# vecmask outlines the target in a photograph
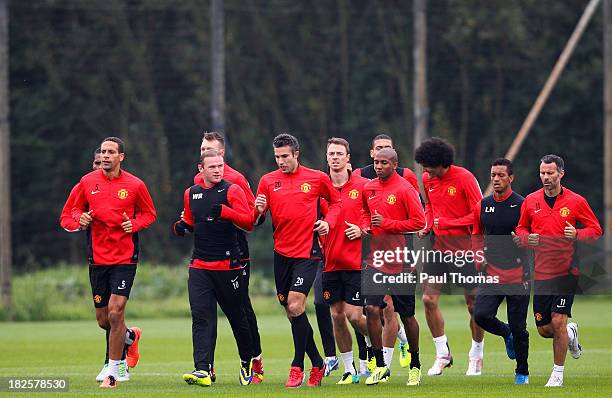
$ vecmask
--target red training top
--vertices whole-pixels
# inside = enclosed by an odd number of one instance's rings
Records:
[[[340,192],[342,203],[342,209],[337,222],[334,228],[330,229],[329,235],[322,238],[324,242],[325,264],[324,272],[341,271],[359,271],[361,268],[361,262],[362,250],[361,239],[349,240],[345,233],[347,227],[346,222],[356,225],[363,229],[369,225],[369,219],[366,218],[363,208],[363,188],[370,180],[349,172],[349,180],[341,187],[333,187]],[[322,214],[326,216],[328,207],[326,202],[322,200]]]
[[[72,192],[66,203],[73,201],[72,215],[74,220],[78,220],[82,213],[91,210],[93,220],[90,225],[91,236],[89,258],[90,264],[99,265],[136,264],[138,260],[138,241],[137,232],[149,227],[156,219],[156,211],[150,195],[143,181],[124,170],[120,170],[119,177],[110,180],[101,169],[90,172],[82,177],[79,183],[79,189]],[[131,219],[133,233],[125,233],[121,226],[124,221],[124,212]]]
[[[318,203],[321,198],[326,200],[331,204],[326,219],[331,229],[335,227],[341,208],[340,194],[332,185],[328,176],[322,172],[299,165],[293,173],[285,174],[280,169],[269,173],[261,177],[257,191],[257,196],[261,194],[265,195],[267,202],[266,210],[270,209],[274,231],[274,250],[285,257],[294,258],[311,258],[313,247],[313,231],[314,225],[318,218]],[[255,221],[259,218],[260,214],[255,209],[254,214]]]
[[[436,240],[433,248],[437,250],[471,250],[470,236],[473,223],[473,208],[483,197],[477,181],[473,174],[463,167],[451,165],[445,174],[441,177],[430,178],[428,172],[423,172],[422,178],[426,199],[426,207],[427,229],[434,232]],[[434,225],[435,217],[439,219],[437,229]]]
[[[598,220],[584,197],[563,186],[551,210],[544,197],[545,193],[543,188],[527,196],[521,208],[521,216],[515,233],[522,238],[522,245],[527,246],[528,235],[532,233],[539,234],[539,245],[534,247],[535,255],[535,261],[534,280],[545,280],[567,275],[578,275],[578,264],[573,264],[574,246],[574,241],[564,237],[564,231],[567,221],[575,227],[577,222],[582,223],[585,227],[577,230],[577,239],[582,241],[596,239],[603,234]]]
[[[425,215],[417,191],[406,181],[394,172],[385,182],[378,178],[367,183],[364,187],[363,201],[365,216],[369,221],[372,214],[379,214],[383,216],[383,220],[380,226],[372,226],[372,233],[373,237],[371,248],[372,253],[376,250],[394,250],[399,247],[407,247],[405,237],[398,235],[419,231],[426,226]],[[400,272],[399,267],[382,267],[381,270],[390,273]],[[375,238],[383,235],[397,235],[394,237],[386,238],[382,241]]]

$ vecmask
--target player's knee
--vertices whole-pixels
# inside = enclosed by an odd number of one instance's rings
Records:
[[[109,309],[108,316],[108,320],[111,327],[122,324],[123,323],[124,315],[123,310],[118,308],[116,309]]]
[[[369,318],[379,317],[380,311],[380,307],[373,305],[366,305],[365,307],[368,319]]]
[[[341,324],[344,322],[345,322],[347,316],[343,313],[345,312],[339,312],[333,309],[332,308],[331,314],[334,324]]]
[[[471,313],[475,322],[479,325],[478,326],[482,327],[488,323],[493,317],[493,315],[488,313],[485,311],[477,310],[473,310]]]
[[[288,316],[291,318],[294,318],[299,316],[304,312],[304,308],[302,304],[298,302],[291,302],[289,303],[288,303],[286,308]]]
[[[560,331],[565,331],[566,329],[566,323],[567,323],[565,315],[553,313],[552,315],[551,324],[552,327],[555,332]]]
[[[423,295],[423,300],[424,306],[426,311],[432,311],[437,309],[438,307],[438,298],[437,296],[429,295]]]
[[[108,330],[110,329],[110,323],[107,317],[103,317],[105,318],[98,318],[97,321],[98,324],[101,329]]]
[[[545,325],[547,326],[541,326],[537,327],[538,332],[541,337],[548,338],[552,337],[550,331],[549,325]]]
[[[363,315],[361,312],[351,312],[346,315],[350,323],[354,326],[358,325],[360,320],[362,319]]]

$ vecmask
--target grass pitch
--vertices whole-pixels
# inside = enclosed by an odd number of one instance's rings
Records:
[[[396,350],[390,383],[367,387],[362,381],[359,385],[335,386],[342,369],[324,379],[322,388],[284,389],[293,351],[289,324],[278,305],[278,316],[260,316],[259,323],[264,355],[265,379],[263,384],[243,387],[238,385],[238,356],[228,323],[220,318],[216,359],[217,383],[208,388],[186,385],[180,375],[193,369],[191,353],[191,323],[189,319],[129,320],[129,325],[138,325],[144,330],[140,346],[141,357],[139,365],[131,371],[131,381],[122,384],[114,391],[101,391],[94,379],[103,364],[104,348],[104,335],[93,320],[85,321],[26,323],[0,323],[0,377],[10,376],[23,378],[66,377],[70,378],[70,390],[66,393],[19,393],[14,396],[110,396],[175,397],[208,394],[219,396],[277,397],[281,394],[297,396],[371,397],[376,396],[463,397],[526,397],[530,396],[573,397],[612,397],[612,300],[578,297],[574,305],[574,320],[578,322],[581,342],[584,348],[583,357],[576,361],[568,355],[565,374],[565,386],[560,389],[544,389],[552,367],[552,340],[539,337],[530,314],[528,320],[530,336],[530,386],[513,385],[514,362],[507,359],[502,338],[486,334],[483,373],[482,377],[465,377],[470,341],[467,312],[457,296],[444,299],[442,307],[446,320],[446,331],[455,362],[454,366],[439,377],[424,377],[420,387],[405,387],[408,371],[399,367]],[[421,326],[421,358],[424,374],[432,363],[434,348],[424,319],[422,305],[417,307],[417,317]],[[309,314],[310,322],[315,322],[315,314]],[[505,306],[499,312],[505,319]]]

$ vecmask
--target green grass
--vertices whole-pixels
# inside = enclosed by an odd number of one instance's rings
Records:
[[[51,396],[140,396],[144,397],[191,396],[206,394],[248,397],[288,394],[295,396],[331,396],[340,397],[417,395],[421,397],[472,397],[550,396],[587,397],[612,395],[612,301],[594,298],[577,298],[574,308],[575,320],[579,323],[581,342],[585,349],[581,359],[573,360],[568,354],[564,388],[552,391],[543,388],[552,368],[552,341],[539,338],[530,313],[530,386],[513,385],[514,362],[506,357],[502,339],[491,335],[486,336],[483,376],[468,378],[464,376],[470,342],[466,312],[458,297],[444,298],[443,310],[446,320],[446,328],[456,364],[440,377],[424,377],[421,387],[406,388],[407,370],[399,368],[396,350],[390,383],[367,388],[364,384],[336,387],[339,371],[326,378],[321,389],[301,388],[290,392],[283,387],[293,352],[289,326],[279,305],[276,315],[261,316],[259,320],[264,352],[265,382],[261,385],[241,387],[237,384],[238,360],[235,345],[226,320],[221,318],[216,358],[217,383],[206,389],[185,384],[181,379],[181,374],[192,370],[191,345],[191,324],[189,319],[150,319],[129,322],[142,327],[141,362],[131,373],[132,381],[122,384],[115,391],[100,391],[94,379],[102,364],[104,335],[93,321],[70,321],[31,323],[0,323],[0,376],[38,377],[51,376],[70,378],[70,393],[55,393]],[[417,317],[421,326],[421,358],[426,372],[433,358],[433,345],[423,317],[422,306],[418,306]],[[258,302],[256,308],[266,308],[266,313],[274,303],[270,300]],[[21,393],[20,397],[42,395]],[[313,323],[315,318],[311,312],[310,319]]]

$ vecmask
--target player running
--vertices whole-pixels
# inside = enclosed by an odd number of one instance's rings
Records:
[[[483,198],[477,181],[473,174],[461,167],[454,165],[454,149],[450,144],[438,138],[432,138],[423,142],[415,152],[415,161],[422,165],[424,171],[422,178],[426,202],[427,230],[419,233],[421,238],[430,233],[434,235],[433,249],[439,252],[463,253],[467,250],[471,250],[471,229],[473,225],[473,208]],[[425,305],[425,315],[436,349],[436,358],[432,366],[428,371],[428,376],[441,375],[444,368],[452,366],[453,361],[444,327],[444,318],[438,304],[442,285],[425,280],[423,284],[423,301]],[[484,351],[484,332],[473,319],[473,305],[475,297],[476,285],[462,283],[467,308],[470,315],[470,326],[472,338],[472,345],[468,355],[469,360],[467,376],[477,376],[481,374]],[[454,263],[450,264],[436,259],[437,261],[423,264],[423,272],[431,276],[447,275],[449,271],[460,272],[464,275],[476,275],[473,263],[464,264],[460,267]]]
[[[417,232],[426,226],[425,215],[416,190],[407,182],[398,175],[395,170],[398,162],[397,153],[392,148],[380,149],[374,159],[375,168],[378,178],[365,184],[363,198],[365,214],[371,219],[371,233],[375,238],[382,235],[396,235]],[[394,311],[398,313],[407,333],[411,358],[408,385],[413,386],[420,385],[421,375],[419,355],[419,328],[418,323],[414,316],[415,304],[414,290],[417,283],[410,283],[404,295],[391,292],[385,294],[368,294],[365,299],[367,318],[368,334],[371,340],[376,363],[376,367],[366,382],[367,386],[387,381],[390,376],[390,371],[383,357],[382,344],[382,326],[380,316],[381,310],[386,306],[385,297],[393,303]],[[370,280],[378,270],[373,267],[369,267],[365,277]],[[402,235],[395,246],[404,246],[407,242]],[[396,269],[381,270],[393,274],[397,273],[397,266]],[[407,264],[412,273],[416,264]]]
[[[493,188],[493,194],[486,197],[474,208],[474,225],[472,233],[473,252],[480,250],[485,252],[485,262],[481,264],[476,263],[478,270],[498,279],[498,283],[479,285],[474,308],[474,319],[479,326],[490,333],[503,337],[509,359],[516,359],[515,384],[528,384],[529,380],[528,361],[529,335],[526,329],[526,320],[530,297],[529,280],[529,265],[525,252],[514,245],[512,236],[520,218],[520,211],[524,198],[512,190],[512,183],[514,179],[512,161],[500,158],[493,161],[491,165],[491,180]],[[508,324],[501,321],[496,316],[500,304],[506,299]]]
[[[363,187],[369,181],[352,173],[348,169],[350,158],[350,147],[347,140],[333,137],[328,140],[327,149],[327,161],[329,169],[329,178],[342,197],[342,211],[336,225],[324,239],[325,267],[322,276],[322,286],[323,298],[331,307],[333,322],[333,331],[345,370],[341,378],[336,384],[344,385],[359,383],[359,377],[355,368],[351,334],[347,325],[347,319],[354,329],[367,337],[367,325],[363,310],[363,298],[361,292],[361,265],[362,247],[361,243],[362,229],[370,224],[363,211]]]
[[[546,387],[559,387],[563,386],[564,364],[568,348],[573,358],[577,359],[581,356],[582,348],[578,339],[578,325],[573,322],[568,324],[578,279],[578,265],[575,256],[575,242],[598,239],[602,233],[601,226],[585,198],[560,184],[564,174],[564,160],[556,155],[546,155],[540,160],[539,173],[543,188],[527,196],[522,206],[519,224],[516,230],[516,241],[522,245],[532,247],[535,253],[534,282],[534,299],[533,308],[538,332],[543,338],[553,338],[554,366]],[[584,228],[575,228],[578,222],[582,224]]]
[[[245,194],[240,187],[223,179],[224,160],[216,150],[205,150],[201,156],[202,181],[186,190],[184,194],[184,217],[174,225],[175,235],[184,236],[186,230],[194,232],[194,248],[189,270],[188,288],[192,320],[193,354],[195,370],[191,373],[184,374],[183,378],[189,385],[210,386],[212,382],[210,373],[215,344],[217,321],[216,307],[218,303],[230,323],[236,341],[241,362],[239,380],[241,385],[250,385],[254,378],[251,362],[252,344],[248,322],[243,306],[244,300],[242,296],[245,292],[241,287],[241,252],[238,243],[238,230],[252,231],[252,212],[248,205]]]
[[[101,170],[96,170],[81,178],[78,189],[67,199],[74,202],[72,213],[75,221],[78,217],[80,229],[87,229],[89,270],[92,293],[98,323],[101,328],[110,328],[109,339],[109,362],[105,377],[100,385],[101,388],[115,388],[118,382],[123,356],[127,345],[126,360],[128,367],[135,367],[139,360],[138,343],[142,332],[138,327],[126,328],[124,320],[124,312],[135,277],[139,253],[138,242],[138,232],[149,227],[156,220],[156,212],[150,195],[144,183],[139,179],[121,168],[121,163],[124,159],[124,142],[116,137],[108,137],[101,143]]]
[[[304,379],[304,357],[307,353],[313,365],[307,386],[320,386],[325,369],[323,361],[314,342],[313,331],[305,312],[306,297],[312,286],[321,257],[318,235],[326,235],[330,228],[335,226],[341,207],[340,196],[337,190],[332,186],[328,176],[320,171],[307,168],[299,164],[299,144],[297,138],[289,134],[279,134],[273,141],[275,159],[279,169],[261,177],[255,202],[255,223],[261,224],[265,213],[269,208],[274,229],[274,270],[277,295],[280,304],[284,306],[291,325],[295,353],[286,385],[289,389],[301,386]],[[329,201],[330,207],[325,220],[318,220],[318,204],[321,198]]]

